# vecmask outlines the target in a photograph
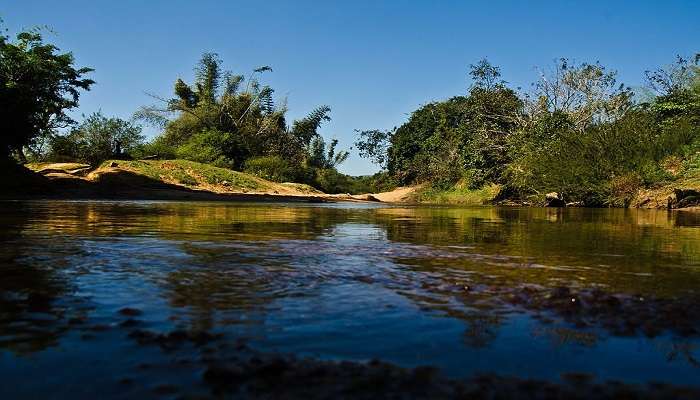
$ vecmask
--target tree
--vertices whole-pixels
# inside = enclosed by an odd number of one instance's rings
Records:
[[[529,114],[536,119],[543,113],[555,113],[559,112],[568,115],[577,131],[582,132],[589,127],[596,124],[614,121],[624,115],[631,107],[632,92],[630,88],[617,84],[615,71],[607,71],[605,67],[598,63],[592,64],[586,63],[576,64],[565,58],[560,58],[550,72],[540,72],[540,79],[534,84],[535,92],[533,97],[528,97]]]
[[[465,178],[471,187],[478,187],[487,182],[501,182],[503,167],[509,162],[506,138],[516,130],[522,109],[522,102],[515,92],[507,87],[500,77],[500,69],[484,59],[475,64],[470,66],[470,76],[473,82],[467,96],[456,96],[445,101],[430,103],[413,112],[407,122],[390,134],[380,131],[365,131],[357,144],[363,154],[371,155],[382,162],[382,150],[386,148],[386,163],[389,174],[403,184],[425,181],[447,187]],[[389,145],[384,145],[388,139]]]
[[[679,55],[676,59],[675,63],[669,66],[645,71],[645,75],[648,88],[652,90],[659,96],[666,96],[686,89],[693,85],[698,76],[698,70],[700,67],[700,54],[696,54],[692,61]]]
[[[387,168],[388,155],[388,151],[392,137],[396,129],[392,131],[386,130],[375,130],[355,130],[356,133],[359,133],[359,138],[356,140],[355,145],[359,152],[360,157],[370,159],[371,162],[379,166],[383,169]]]
[[[3,125],[0,137],[0,157],[5,158],[16,152],[20,159],[24,159],[23,147],[35,145],[38,138],[46,138],[58,129],[70,126],[74,122],[65,112],[78,106],[80,90],[88,90],[95,81],[83,77],[93,69],[89,68],[75,68],[73,53],[60,53],[56,46],[44,42],[41,34],[35,30],[18,33],[15,41],[11,42],[8,36],[0,35],[0,119]]]
[[[330,143],[327,146],[322,136],[316,136],[311,142],[309,148],[307,159],[307,165],[311,167],[323,169],[334,169],[341,164],[346,161],[349,156],[348,151],[341,150],[336,152],[336,147],[338,143],[338,139],[332,139]]]
[[[263,156],[277,156],[298,165],[305,159],[307,149],[313,139],[318,136],[318,130],[322,123],[329,120],[330,107],[324,106],[315,109],[306,117],[294,122],[289,126],[285,117],[286,103],[274,103],[274,89],[258,82],[257,75],[273,70],[268,66],[257,67],[246,80],[245,76],[222,71],[220,58],[214,53],[204,53],[195,70],[195,82],[189,85],[181,79],[177,79],[174,86],[175,98],[165,99],[153,96],[163,104],[142,108],[135,116],[163,128],[165,132],[157,139],[158,145],[167,145],[173,148],[173,153],[186,158],[209,162],[223,161],[228,167],[241,168],[249,158]],[[201,159],[207,155],[216,156],[216,159]]]
[[[95,165],[107,159],[125,157],[143,143],[144,137],[141,133],[141,127],[129,121],[114,117],[108,118],[98,111],[90,115],[75,129],[65,136],[55,136],[52,140],[52,154],[54,158],[62,158],[85,162]]]
[[[651,101],[645,104],[665,125],[679,123],[681,119],[695,126],[700,126],[700,54],[697,54],[691,61],[678,55],[676,62],[669,66],[651,71],[646,71],[647,86],[657,94]]]
[[[500,79],[501,75],[499,68],[490,64],[487,60],[483,59],[475,65],[471,65],[470,75],[473,82],[466,104],[470,116],[464,121],[462,144],[462,152],[465,166],[471,187],[479,187],[486,183],[503,183],[503,172],[505,167],[511,160],[507,145],[508,139],[517,129],[522,116],[523,103],[517,93],[506,86],[506,82]]]
[[[470,64],[469,74],[472,80],[472,85],[469,89],[480,88],[487,91],[493,90],[499,87],[505,87],[505,82],[500,79],[501,75],[500,68],[492,64],[485,58],[479,61],[475,64]]]

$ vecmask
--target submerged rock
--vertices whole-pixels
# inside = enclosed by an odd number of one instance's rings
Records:
[[[569,322],[581,327],[590,326],[602,328],[617,336],[630,336],[642,333],[648,337],[654,337],[667,331],[683,337],[698,335],[700,331],[700,310],[693,304],[697,304],[698,298],[661,298],[610,294],[601,290],[580,289],[575,291],[568,287],[559,287],[551,289],[537,289],[530,287],[516,289],[516,293],[506,298],[510,304],[529,310],[558,316]]]
[[[133,308],[126,307],[119,310],[119,314],[131,317],[140,316],[144,313],[141,310]]]
[[[452,399],[456,398],[499,399],[588,399],[592,398],[609,399],[627,398],[632,399],[693,399],[700,395],[700,389],[663,385],[629,385],[618,382],[598,382],[593,375],[579,372],[562,373],[562,381],[557,383],[539,380],[493,375],[476,375],[461,379],[448,378],[432,367],[403,368],[377,360],[367,363],[326,361],[314,359],[298,359],[292,356],[258,354],[253,357],[233,362],[220,362],[208,366],[202,377],[205,384],[211,386],[213,397],[255,398],[320,399],[333,398],[356,399],[391,398],[404,399]]]
[[[191,343],[198,347],[203,346],[221,338],[222,334],[214,334],[204,331],[193,331],[177,330],[164,334],[142,329],[136,329],[129,333],[128,337],[135,340],[140,344],[145,345],[154,344],[166,349],[174,349],[186,343]]]

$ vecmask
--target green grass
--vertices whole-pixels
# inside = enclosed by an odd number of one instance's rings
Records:
[[[79,163],[64,163],[42,162],[37,163],[30,163],[23,165],[27,168],[31,170],[36,172],[40,172],[46,169],[58,169],[68,171],[83,168],[88,168],[91,166],[89,164]]]
[[[146,176],[155,180],[178,183],[188,186],[215,185],[225,187],[230,190],[263,191],[273,189],[273,184],[259,178],[243,173],[210,165],[184,160],[136,160],[132,161],[116,160],[107,160],[100,167],[108,167],[115,162],[119,167]]]
[[[284,182],[280,184],[280,185],[291,188],[298,191],[303,193],[314,194],[320,194],[324,193],[307,184],[301,183]]]
[[[485,186],[480,189],[473,190],[458,184],[452,188],[445,190],[441,190],[429,187],[419,190],[416,194],[416,200],[421,203],[442,204],[471,205],[483,205],[493,200],[498,194],[501,186],[493,184]]]

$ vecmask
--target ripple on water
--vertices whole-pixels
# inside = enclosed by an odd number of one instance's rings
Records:
[[[241,339],[259,351],[308,356],[315,359],[365,361],[377,358],[408,367],[431,364],[452,377],[488,372],[561,382],[562,373],[583,372],[601,380],[614,379],[638,383],[650,380],[680,384],[697,384],[700,315],[697,311],[700,257],[699,228],[684,220],[682,230],[668,213],[627,214],[612,210],[584,210],[553,214],[540,210],[384,208],[170,203],[25,203],[13,211],[0,208],[0,220],[6,228],[0,241],[0,372],[14,379],[55,371],[57,363],[73,362],[98,366],[91,376],[111,388],[122,380],[134,383],[147,376],[155,393],[167,395],[197,384],[201,360],[219,352],[211,346],[235,348]],[[216,344],[196,345],[204,333],[216,336]],[[166,373],[175,353],[184,367]],[[63,376],[68,384],[87,376]],[[46,381],[44,388],[56,388],[59,383]]]

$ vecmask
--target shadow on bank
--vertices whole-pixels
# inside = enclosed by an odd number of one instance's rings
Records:
[[[122,169],[101,173],[97,179],[89,180],[63,171],[47,170],[40,174],[15,163],[4,163],[0,166],[7,174],[3,183],[3,189],[0,193],[0,200],[66,199],[71,200],[105,199],[112,200],[177,200],[222,201],[312,202],[317,203],[333,201],[319,196],[309,196],[274,194],[221,193],[187,188],[185,186],[167,183],[150,177]]]

